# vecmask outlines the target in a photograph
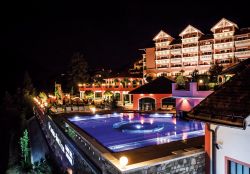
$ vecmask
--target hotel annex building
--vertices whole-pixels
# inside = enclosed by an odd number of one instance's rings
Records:
[[[184,70],[184,75],[189,76],[196,68],[200,74],[207,72],[212,64],[217,62],[225,67],[225,68],[250,57],[250,28],[244,28],[240,29],[236,24],[224,18],[222,18],[218,23],[211,28],[213,35],[206,35],[201,31],[193,26],[189,25],[179,34],[180,39],[176,39],[171,36],[162,30],[154,37],[155,47],[145,49],[145,54],[143,54],[143,71],[144,77],[149,76],[155,77],[164,74],[168,76],[175,76],[179,74],[181,70]]]

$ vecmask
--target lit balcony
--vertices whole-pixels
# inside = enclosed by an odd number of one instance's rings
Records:
[[[182,63],[182,58],[173,58],[169,60],[172,62],[170,63]]]
[[[171,69],[176,69],[174,70],[178,69],[181,69],[182,68],[182,64],[171,64]]]
[[[161,60],[156,60],[156,64],[168,64],[170,61],[170,59],[159,59]]]
[[[231,53],[226,53],[214,54],[214,59],[220,59],[233,58],[234,57],[234,53],[230,52]]]
[[[214,48],[217,49],[221,49],[232,48],[234,46],[234,42],[226,42],[224,43],[218,43],[214,44]]]
[[[235,52],[235,57],[239,58],[250,57],[250,50],[246,51]]]
[[[201,61],[211,61],[212,59],[212,55],[201,55],[200,58]]]
[[[182,49],[182,52],[185,53],[198,52],[198,46],[193,46],[195,47],[187,47]]]
[[[243,40],[235,41],[235,46],[238,47],[246,46],[250,46],[250,39],[245,39],[247,40]]]
[[[169,68],[168,65],[160,65],[162,66],[158,66],[157,69],[164,69]]]
[[[184,62],[198,62],[198,56],[192,56],[188,57],[183,57],[182,60]]]
[[[192,38],[188,38],[182,39],[182,42],[183,44],[192,43],[198,42],[199,37],[190,37]]]
[[[170,52],[172,54],[182,54],[182,53],[181,49],[171,49]]]
[[[200,46],[200,50],[203,51],[212,51],[212,44],[210,45],[204,45]]]
[[[155,52],[156,56],[167,55],[170,53],[170,50],[163,50],[161,51],[157,51]]]
[[[197,67],[197,64],[183,64],[184,67],[189,67],[190,68]]]
[[[229,32],[215,33],[214,36],[215,39],[228,38],[233,37],[234,33],[234,31],[227,31]]]
[[[164,55],[160,56],[157,56],[156,59],[157,60],[169,59],[168,55]]]

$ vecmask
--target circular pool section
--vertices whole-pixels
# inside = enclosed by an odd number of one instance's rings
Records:
[[[164,124],[158,123],[156,123],[144,122],[142,125],[141,121],[121,121],[123,122],[118,122],[113,124],[113,128],[114,128],[121,131],[121,132],[130,133],[141,133],[145,134],[150,133],[154,133],[162,131],[164,128]]]

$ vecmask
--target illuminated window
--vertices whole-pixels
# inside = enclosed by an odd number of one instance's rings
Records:
[[[95,92],[95,98],[102,98],[102,92]]]
[[[247,166],[237,163],[233,161],[230,161],[229,159],[228,164],[228,174],[250,174],[250,170],[249,166]]]

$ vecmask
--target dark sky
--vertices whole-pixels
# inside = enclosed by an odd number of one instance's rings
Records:
[[[66,70],[69,60],[73,53],[79,51],[83,53],[91,68],[102,67],[121,68],[139,57],[141,53],[138,49],[146,47],[150,44],[153,37],[162,29],[177,38],[179,33],[190,23],[205,33],[210,33],[210,28],[223,17],[225,17],[237,23],[240,28],[250,26],[249,6],[247,2],[234,1],[233,3],[229,1],[185,1],[185,3],[177,0],[153,1],[149,2],[143,1],[130,1],[118,0],[114,2],[102,1],[87,1],[83,0],[78,2],[68,1],[49,2],[45,1],[33,0],[32,2],[26,1],[21,1],[17,2],[11,1],[3,7],[2,14],[4,18],[1,22],[3,31],[1,34],[1,40],[3,51],[1,55],[2,66],[1,70],[2,78],[6,84],[2,87],[6,89],[10,89],[19,85],[22,80],[24,70],[28,70],[35,84],[39,88],[45,88],[59,74]]]

